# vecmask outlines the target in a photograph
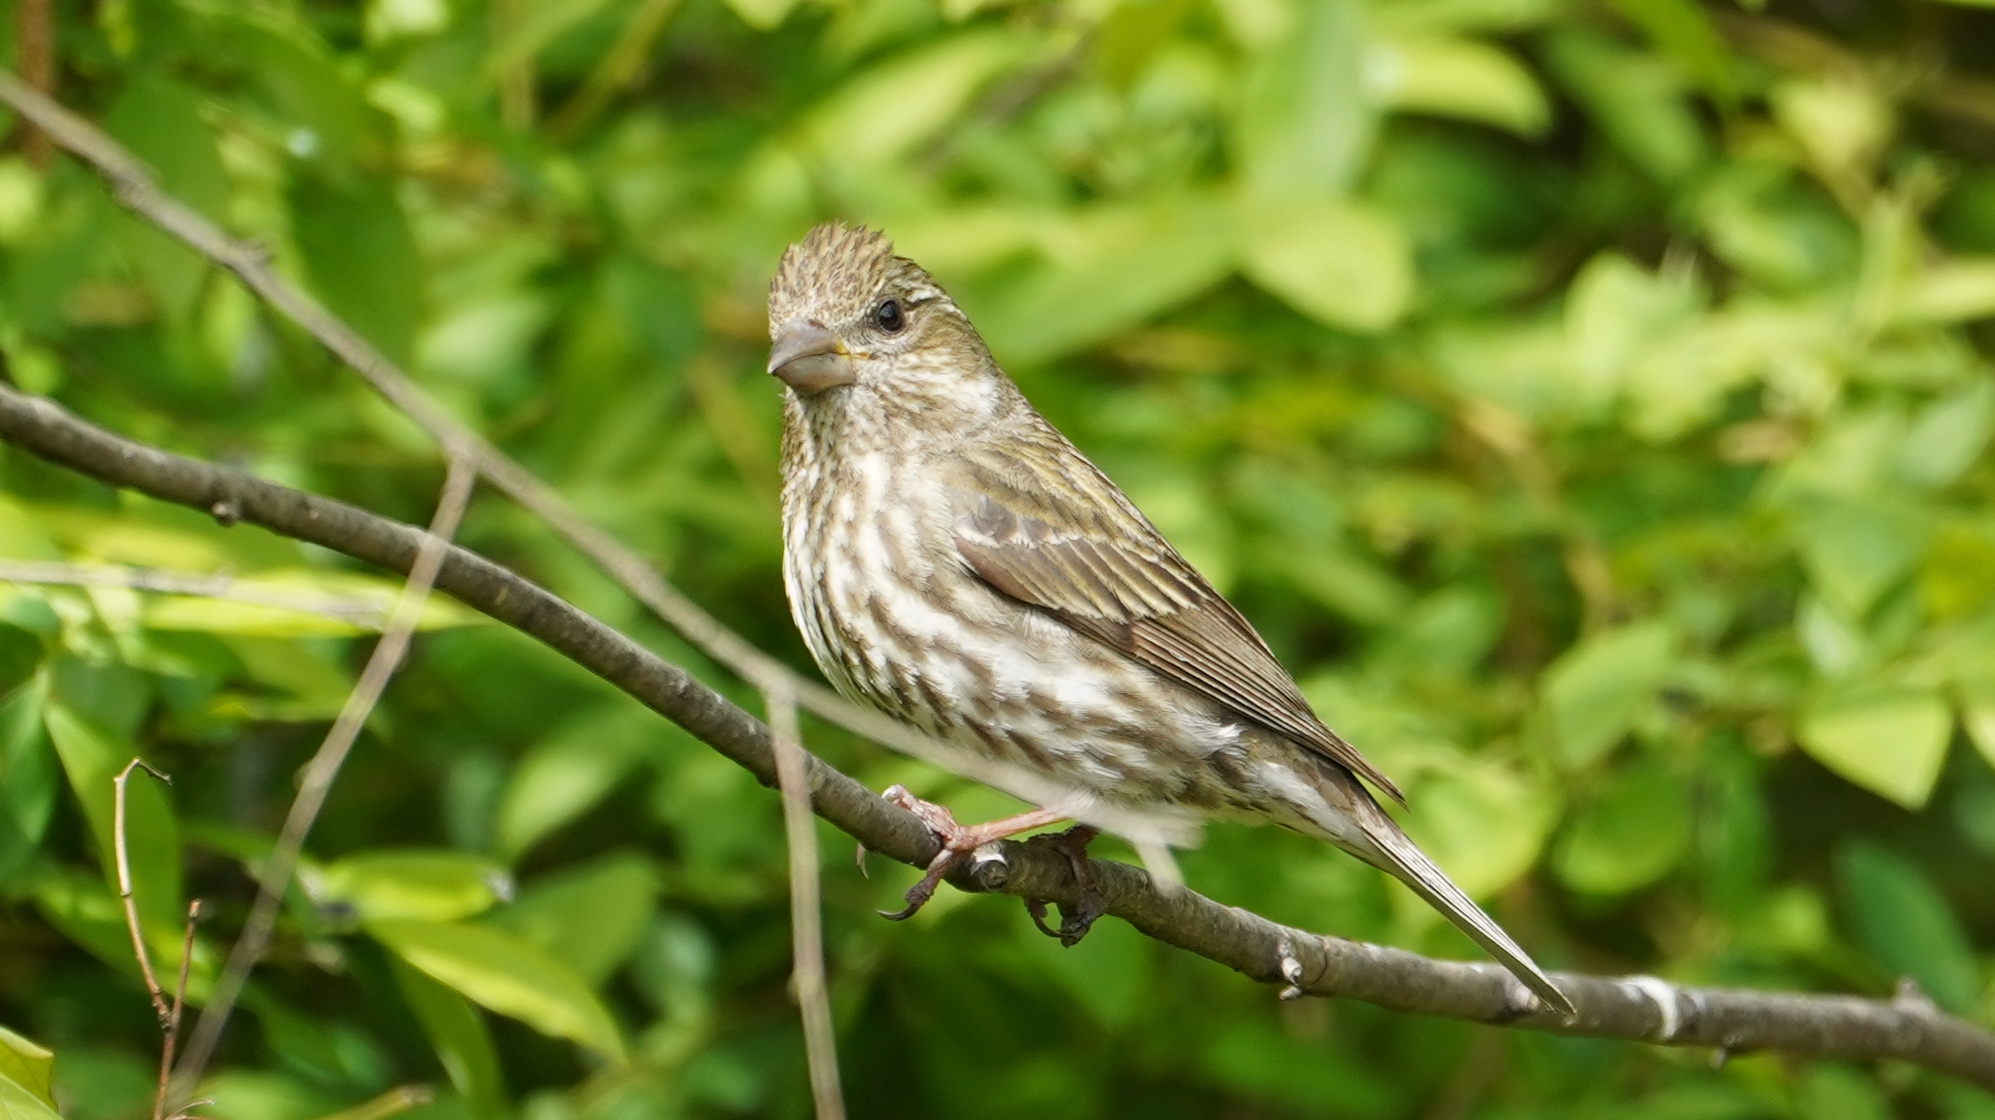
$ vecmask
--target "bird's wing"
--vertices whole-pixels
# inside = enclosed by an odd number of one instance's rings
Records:
[[[1331,759],[1403,804],[1405,799],[1394,783],[1320,720],[1248,621],[1184,560],[1100,472],[1070,446],[1039,446],[1046,458],[992,460],[971,454],[955,493],[955,546],[974,574],[1004,594],[1047,611],[1071,627],[1117,649],[1155,671]]]

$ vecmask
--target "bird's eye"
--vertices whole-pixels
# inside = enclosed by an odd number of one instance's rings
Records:
[[[906,319],[900,302],[895,299],[886,299],[876,309],[873,316],[876,324],[882,330],[889,333],[897,333],[905,327]]]

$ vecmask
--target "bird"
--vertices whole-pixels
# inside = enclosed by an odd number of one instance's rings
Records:
[[[1573,1005],[1517,943],[1408,838],[1370,790],[1405,804],[1399,787],[1318,716],[1253,627],[1166,539],[1111,480],[1026,400],[955,300],[879,231],[835,222],[818,225],[785,251],[769,288],[770,373],[782,383],[781,507],[784,585],[793,618],[817,666],[839,692],[945,743],[1074,794],[1074,803],[1273,823],[1328,842],[1403,882],[1509,970],[1543,1004],[1569,1015]],[[886,795],[922,816],[943,846],[897,918],[916,911],[950,868],[982,844],[1075,817],[1072,807],[1047,806],[975,827],[897,787]],[[1082,849],[1095,830],[1081,825],[1070,836]]]

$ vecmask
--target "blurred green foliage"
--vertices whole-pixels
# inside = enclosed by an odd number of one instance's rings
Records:
[[[783,244],[829,215],[880,224],[951,287],[1031,396],[1254,618],[1328,719],[1410,790],[1412,832],[1549,965],[1711,983],[1884,993],[1906,975],[1946,1008],[1995,1025],[1995,400],[1995,13],[1965,5],[1639,0],[438,0],[105,0],[55,6],[58,92],[150,162],[173,193],[239,233],[735,627],[803,667],[777,579],[776,390],[763,375],[762,292]],[[212,1117],[307,1120],[413,1081],[437,1085],[436,1118],[803,1116],[808,1098],[788,972],[783,850],[774,797],[719,757],[513,632],[439,610],[338,783],[278,930],[204,1090]],[[862,1117],[1991,1117],[1995,1107],[1936,1076],[1744,1056],[1715,1071],[1703,1055],[1485,1030],[1272,993],[1109,922],[1073,951],[1038,936],[1015,903],[946,894],[906,927],[876,920],[913,872],[855,873],[826,829],[828,946],[849,1098]],[[0,597],[0,1023],[0,1112],[110,1120],[146,1113],[158,1040],[107,877],[111,775],[136,752],[176,779],[131,787],[136,899],[164,974],[176,967],[183,900],[205,899],[192,994],[205,999],[295,784],[370,643],[349,617],[110,588],[6,585]],[[0,158],[0,345],[18,382],[134,436],[420,521],[442,480],[435,449],[289,324],[116,204],[88,173],[15,142]],[[257,587],[381,602],[396,584],[313,549],[94,487],[9,452],[0,461],[0,554],[242,576]],[[1215,828],[1183,864],[1199,890],[1306,927],[1468,957],[1474,950],[1410,897],[1328,847],[1267,830]],[[521,513],[488,495],[473,505],[464,538],[754,703]],[[999,797],[814,725],[811,745],[877,788],[900,780],[972,817],[1006,810]]]

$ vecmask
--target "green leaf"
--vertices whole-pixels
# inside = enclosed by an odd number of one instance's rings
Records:
[[[1614,146],[1639,168],[1665,183],[1682,180],[1707,160],[1710,147],[1700,123],[1685,96],[1682,81],[1676,70],[1647,52],[1632,51],[1594,33],[1566,31],[1551,36],[1547,56],[1552,68]]]
[[[32,1091],[4,1075],[0,1075],[0,1120],[62,1120],[45,1096]]]
[[[1509,53],[1491,44],[1469,39],[1446,37],[1391,38],[1373,44],[1365,58],[1366,89],[1381,106],[1399,111],[1429,113],[1492,124],[1526,137],[1537,138],[1549,128],[1551,118],[1548,100],[1532,74]]]
[[[310,878],[309,885],[315,901],[350,905],[362,921],[402,918],[448,921],[480,914],[510,890],[510,878],[504,868],[486,859],[461,852],[439,849],[386,849],[357,853],[329,863]]]
[[[1603,793],[1580,813],[1559,844],[1553,863],[1562,881],[1577,891],[1605,895],[1625,894],[1654,882],[1676,866],[1687,849],[1690,838],[1691,804],[1688,790],[1682,780],[1658,763],[1640,763],[1617,775]]]
[[[1627,733],[1668,672],[1677,637],[1669,624],[1658,619],[1587,637],[1564,654],[1546,671],[1543,700],[1560,758],[1569,766],[1581,767],[1595,760]]]
[[[800,133],[806,154],[827,165],[826,172],[845,176],[890,164],[940,132],[963,112],[977,92],[1004,70],[1031,57],[1035,39],[1007,29],[984,27],[943,39],[864,70],[808,114]],[[769,9],[795,0],[743,0]]]
[[[509,1115],[502,1070],[488,1026],[473,1005],[455,991],[395,958],[389,959],[401,994],[416,1018],[450,1080],[467,1101],[478,1120],[501,1120]]]
[[[1370,145],[1376,115],[1364,93],[1361,77],[1363,50],[1362,6],[1354,0],[1319,0],[1305,4],[1293,30],[1263,50],[1250,66],[1241,90],[1233,134],[1239,180],[1247,195],[1259,199],[1325,198],[1340,195],[1351,185]]]
[[[228,181],[212,134],[201,115],[201,97],[194,90],[168,79],[147,75],[130,84],[105,117],[105,126],[111,135],[128,146],[155,171],[160,187],[213,220],[224,217],[228,201]],[[119,246],[174,318],[184,317],[191,306],[208,265],[196,252],[134,216],[120,219],[116,234]]]
[[[1960,719],[1970,741],[1988,762],[1991,767],[1995,767],[1995,681],[1978,679],[1961,683],[1959,698]]]
[[[423,264],[401,204],[388,181],[368,177],[337,184],[316,174],[295,175],[288,198],[293,233],[315,291],[329,309],[342,317],[394,362],[408,362],[423,304]]]
[[[1981,992],[1982,977],[1972,947],[1942,894],[1919,867],[1867,841],[1858,840],[1844,845],[1836,855],[1837,878],[1858,943],[1893,976],[1910,976],[1941,1006],[1957,1013],[1971,1007]]]
[[[53,1061],[52,1051],[4,1027],[0,1027],[0,1080],[8,1080],[51,1108],[55,1107],[51,1084]]]
[[[1690,324],[1703,309],[1703,293],[1687,276],[1650,273],[1619,253],[1608,250],[1592,258],[1573,281],[1566,300],[1565,330],[1582,396],[1588,405],[1597,407],[1612,402],[1636,361],[1659,341]]]
[[[1893,127],[1890,105],[1873,86],[1859,76],[1840,72],[1825,77],[1788,80],[1775,88],[1768,99],[1775,119],[1791,134],[1818,168],[1831,175],[1867,175],[1891,138]]]
[[[621,711],[589,717],[568,727],[530,751],[513,770],[496,811],[496,841],[499,852],[507,859],[517,859],[537,842],[588,811],[620,783],[642,759],[648,741],[655,733],[653,721],[640,717],[637,721]]]
[[[1924,805],[1938,778],[1952,726],[1951,712],[1943,696],[1933,688],[1873,684],[1869,687],[1837,690],[1819,698],[1802,710],[1796,732],[1800,745],[1813,757],[1848,781],[1913,810]]]
[[[1861,618],[1881,594],[1912,571],[1923,552],[1930,532],[1930,520],[1920,511],[1901,502],[1852,500],[1815,505],[1799,518],[1801,554],[1811,580],[1826,601],[1850,618]]]
[[[0,885],[4,885],[26,866],[40,846],[55,809],[59,766],[43,727],[45,690],[38,684],[31,683],[15,690],[0,708]]]
[[[629,956],[652,921],[661,884],[652,859],[635,853],[620,853],[564,870],[529,885],[515,902],[492,915],[491,924],[515,933],[568,964],[592,985],[600,985]]]
[[[1899,294],[1897,314],[1902,320],[1914,323],[1961,323],[1984,319],[1995,314],[1995,258],[1977,257],[1951,259],[1929,267],[1910,280]]]
[[[625,1059],[624,1043],[613,1019],[586,982],[571,967],[522,938],[486,926],[414,919],[386,919],[366,923],[366,930],[407,963],[489,1009],[524,1022],[545,1034],[570,1039],[619,1063]]]
[[[1559,813],[1556,791],[1508,767],[1484,760],[1456,757],[1422,777],[1414,797],[1417,808],[1403,819],[1407,832],[1464,890],[1475,897],[1486,897],[1521,877],[1536,861]]]
[[[162,782],[136,769],[127,782],[127,845],[134,900],[146,928],[180,929],[183,919],[180,850],[177,825]],[[53,701],[44,712],[44,722],[95,839],[107,883],[115,894],[118,884],[114,839],[114,778],[134,756],[135,747],[117,742],[111,735],[60,701]]]
[[[1976,462],[1995,427],[1995,382],[1980,377],[1962,389],[1930,403],[1918,416],[1908,434],[1898,464],[1900,476],[1917,485],[1938,488],[1955,481]]]
[[[1211,287],[1225,277],[1234,265],[1235,236],[1228,209],[1216,198],[1183,195],[1128,205],[1102,206],[1072,215],[1058,238],[1062,257],[1024,274],[977,305],[976,318],[1001,363],[1045,361],[1089,346],[1142,322]]]
[[[1245,272],[1257,284],[1324,324],[1351,330],[1375,332],[1388,328],[1403,315],[1412,295],[1414,280],[1411,252],[1403,232],[1390,217],[1360,204],[1327,198],[1270,204],[1243,200],[1240,217]]]

